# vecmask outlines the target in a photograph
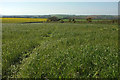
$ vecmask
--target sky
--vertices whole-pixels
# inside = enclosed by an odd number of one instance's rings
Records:
[[[119,2],[120,0],[0,0],[0,2]]]
[[[5,0],[1,2],[0,3],[0,14],[5,15],[43,15],[56,14],[60,14],[77,15],[117,15],[118,13],[118,3],[117,1],[119,0],[109,0],[109,2],[107,2],[107,0],[103,2],[94,2],[95,0],[92,1],[88,0],[86,2],[82,2],[82,0],[81,1],[75,0],[77,2],[72,2],[72,0],[68,2],[61,2],[63,1],[57,2],[53,0],[52,1],[48,0],[47,1],[49,2],[43,2],[39,0],[38,1],[36,0],[32,1],[34,0],[29,0],[29,3],[28,1],[18,0],[14,1],[16,0]]]

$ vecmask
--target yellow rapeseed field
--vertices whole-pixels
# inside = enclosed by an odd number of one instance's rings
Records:
[[[47,21],[47,18],[1,18],[0,19],[2,19],[2,23],[18,23],[31,22],[39,22],[43,21],[43,22]]]

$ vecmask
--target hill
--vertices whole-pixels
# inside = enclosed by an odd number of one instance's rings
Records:
[[[6,15],[0,16],[0,17],[7,18],[48,18],[54,16],[55,16],[62,19],[74,18],[79,19],[85,19],[87,17],[91,17],[95,19],[118,19],[118,16],[116,15],[68,15],[56,14],[52,15],[54,14],[50,15]]]

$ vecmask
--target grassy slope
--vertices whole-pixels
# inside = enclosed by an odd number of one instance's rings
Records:
[[[78,24],[66,23],[62,24],[58,23],[44,23],[42,24],[3,24],[3,76],[8,78],[11,74],[13,78],[14,77],[19,77],[28,78],[46,76],[47,78],[52,77],[71,77],[75,78],[82,77],[112,77],[116,77],[118,74],[117,55],[118,43],[118,32],[117,25],[115,24],[111,25],[107,24]]]

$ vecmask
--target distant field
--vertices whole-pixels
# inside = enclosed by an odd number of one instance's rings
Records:
[[[116,24],[94,24],[86,23],[88,24],[68,23],[41,23],[25,24],[7,23],[9,24],[3,23],[3,30],[2,47],[3,51],[2,55],[3,59],[2,67],[3,71],[3,79],[4,77],[23,78],[38,78],[42,77],[51,78],[90,78],[88,77],[97,78],[113,78],[118,76],[118,25]]]
[[[104,20],[100,19],[100,20],[99,19],[97,20],[93,19],[92,21],[111,21],[112,20]],[[86,19],[75,19],[75,21],[86,21]],[[64,21],[69,21],[69,19],[64,19]]]
[[[0,19],[2,19],[2,23],[37,23],[46,22],[47,20],[47,18],[1,18]],[[93,18],[92,22],[95,23],[112,23],[112,20],[94,20]],[[76,23],[80,23],[78,22],[83,23],[87,23],[86,19],[75,19]],[[65,23],[70,21],[68,20],[70,19],[63,19],[63,20]],[[60,22],[59,20],[58,22]]]
[[[0,18],[1,19],[2,19],[2,23],[18,23],[31,22],[39,22],[43,21],[43,22],[48,20],[46,18]]]

